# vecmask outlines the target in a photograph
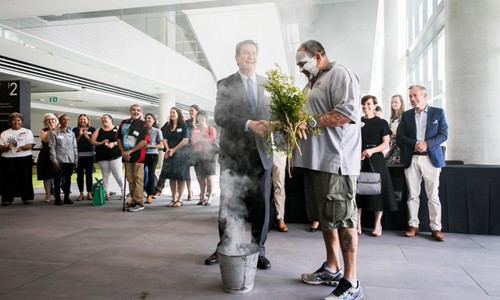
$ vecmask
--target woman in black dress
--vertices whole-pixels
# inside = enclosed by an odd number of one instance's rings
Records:
[[[378,238],[382,233],[382,228],[381,221],[384,210],[393,211],[397,210],[397,205],[387,164],[382,152],[389,146],[389,142],[391,131],[387,121],[375,116],[374,111],[378,101],[375,96],[367,95],[361,99],[362,108],[364,115],[361,120],[362,122],[362,152],[361,156],[362,164],[361,171],[371,171],[373,165],[373,171],[381,174],[382,191],[380,195],[366,196],[368,195],[356,195],[356,200],[358,207],[358,234],[361,234],[361,215],[363,209],[374,211],[375,219],[372,235]]]
[[[200,107],[195,104],[190,106],[188,110],[190,117],[191,118],[185,121],[189,130],[189,136],[188,143],[185,147],[186,151],[188,151],[189,159],[189,166],[194,166],[195,161],[192,144],[191,137],[192,132],[197,128],[197,116],[200,111]],[[191,178],[189,177],[186,181],[187,188],[188,192],[187,200],[189,201],[191,200],[193,196],[193,192],[191,186]]]
[[[171,207],[180,207],[182,204],[182,198],[185,187],[186,180],[189,180],[189,163],[188,159],[189,155],[184,146],[188,143],[189,134],[189,130],[180,109],[173,107],[170,111],[170,119],[167,126],[164,129],[163,136],[166,146],[162,170],[160,177],[167,179],[170,179],[170,185],[172,197],[172,201],[166,206]]]
[[[57,128],[59,124],[58,120],[54,114],[50,113],[45,113],[43,120],[43,124],[46,126],[40,130],[39,135],[40,139],[42,143],[42,147],[39,153],[37,161],[37,180],[43,180],[43,183],[45,192],[45,196],[44,200],[46,203],[50,203],[51,197],[51,193],[52,181],[55,175],[55,172],[52,163],[50,159],[49,142],[49,138],[53,130]]]

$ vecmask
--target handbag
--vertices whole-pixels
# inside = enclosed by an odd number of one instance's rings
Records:
[[[92,192],[93,190],[93,206],[101,206],[105,203],[105,199],[106,195],[104,186],[102,180],[103,179],[94,178],[96,179],[96,181],[93,185]]]
[[[357,179],[357,183],[356,194],[361,195],[381,195],[381,177],[380,173],[375,172],[372,164],[370,158],[368,158],[369,163],[371,168],[371,172],[361,172]]]

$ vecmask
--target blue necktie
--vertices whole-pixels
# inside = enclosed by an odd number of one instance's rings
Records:
[[[251,78],[248,78],[247,83],[247,93],[249,101],[249,103],[252,109],[252,111],[255,115],[256,111],[256,99],[254,89],[253,82]]]

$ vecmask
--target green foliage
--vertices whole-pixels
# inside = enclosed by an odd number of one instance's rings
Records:
[[[278,64],[275,69],[269,70],[266,74],[268,81],[264,84],[264,88],[271,94],[271,99],[269,107],[271,112],[278,122],[273,127],[273,131],[281,134],[283,139],[275,140],[275,145],[277,150],[285,152],[288,158],[289,174],[291,176],[290,170],[292,154],[296,147],[301,155],[300,148],[297,143],[299,136],[299,132],[298,128],[300,124],[307,124],[314,116],[303,109],[307,99],[307,95],[301,90],[295,86],[294,77],[284,74]],[[307,128],[306,132],[311,134],[320,134],[320,128]],[[268,138],[270,138],[270,134],[267,134]]]

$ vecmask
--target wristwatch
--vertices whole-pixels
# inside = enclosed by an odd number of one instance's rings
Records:
[[[308,123],[308,126],[312,128],[318,127],[316,126],[318,125],[316,119],[312,118],[311,119]]]

